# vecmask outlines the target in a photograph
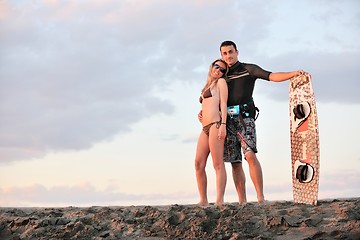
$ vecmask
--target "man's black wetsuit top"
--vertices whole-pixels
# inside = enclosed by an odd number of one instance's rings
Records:
[[[268,80],[271,72],[265,70],[254,64],[250,64],[238,62],[231,66],[227,75],[228,93],[228,106],[232,106],[252,102],[252,96],[255,84],[257,78]]]

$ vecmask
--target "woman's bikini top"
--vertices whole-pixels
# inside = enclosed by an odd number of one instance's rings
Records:
[[[216,90],[217,90],[215,86],[213,84],[208,87],[208,88],[204,90],[200,96],[199,101],[201,104],[202,102],[205,98],[209,98],[214,96],[214,97],[218,96],[218,94]]]

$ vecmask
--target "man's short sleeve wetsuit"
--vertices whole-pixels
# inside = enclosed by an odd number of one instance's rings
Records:
[[[264,70],[257,65],[237,62],[237,63],[230,67],[229,71],[227,75],[228,93],[229,91],[228,100],[228,106],[243,104],[252,101],[252,96],[255,84],[257,78],[268,80],[271,72]]]
[[[259,79],[269,80],[271,72],[264,70],[257,65],[237,62],[230,69],[227,75],[228,95],[228,101],[227,105],[230,106],[240,105],[253,102],[252,96],[256,79],[261,78]],[[246,127],[242,124],[238,117],[228,115],[227,122],[227,135],[224,148],[224,161],[233,163],[242,162],[242,157],[241,150],[245,156],[247,152],[252,151],[257,154],[255,120],[251,117],[242,119],[246,126]],[[241,133],[239,137],[237,132]]]

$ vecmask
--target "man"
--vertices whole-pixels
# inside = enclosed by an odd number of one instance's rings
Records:
[[[256,156],[257,151],[256,146],[256,129],[255,131],[256,108],[252,98],[255,82],[257,78],[275,82],[281,82],[305,73],[303,70],[288,72],[270,72],[265,70],[254,64],[240,63],[238,59],[239,53],[235,43],[231,41],[224,41],[220,46],[221,55],[225,62],[229,65],[230,69],[227,75],[228,91],[228,108],[230,112],[227,118],[227,138],[225,142],[224,155],[224,161],[232,163],[232,174],[240,204],[246,203],[245,176],[242,166],[242,151],[249,165],[250,176],[256,190],[258,202],[264,202],[263,183],[263,179],[261,166]]]

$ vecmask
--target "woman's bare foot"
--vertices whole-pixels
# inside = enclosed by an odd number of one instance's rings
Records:
[[[208,201],[200,201],[198,204],[198,205],[203,206],[209,206],[209,205]]]
[[[224,205],[224,202],[222,201],[220,202],[215,202],[215,206],[219,206],[220,207]]]

